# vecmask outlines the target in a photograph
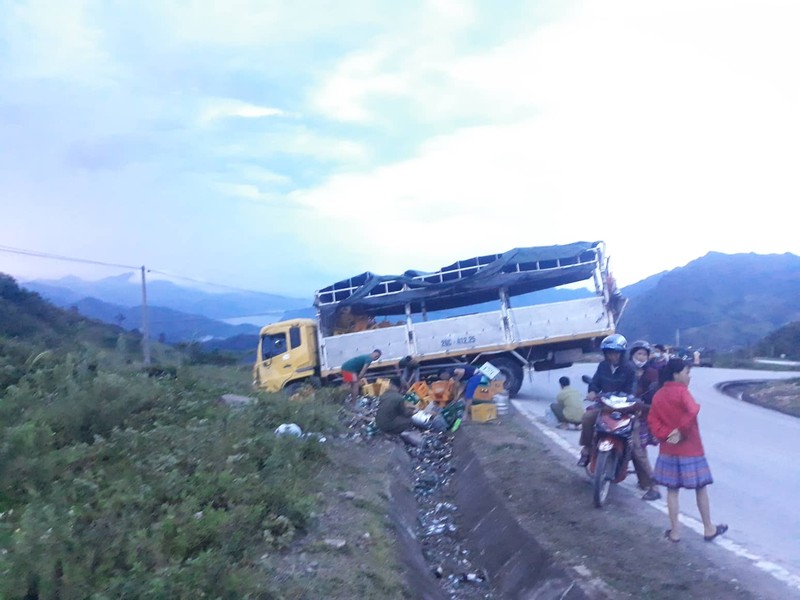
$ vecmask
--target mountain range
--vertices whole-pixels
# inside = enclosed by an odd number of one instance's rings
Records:
[[[164,280],[148,280],[147,284],[148,322],[151,337],[168,342],[202,341],[214,338],[228,338],[247,334],[256,336],[261,325],[280,319],[285,311],[307,306],[307,300],[266,293],[239,291],[216,293],[177,284]],[[88,281],[72,276],[56,280],[35,280],[22,283],[22,287],[37,293],[57,306],[65,308],[76,308],[82,315],[129,329],[142,329],[142,289],[140,276],[133,272],[94,281]],[[236,324],[227,322],[222,319],[245,320],[254,322]]]
[[[668,344],[711,348],[721,351],[729,351],[753,345],[775,330],[800,319],[800,257],[792,254],[726,254],[712,252],[682,267],[656,275],[621,290],[629,300],[619,324],[618,330],[630,339],[641,339]]]
[[[710,348],[726,351],[755,344],[773,331],[800,318],[800,257],[792,255],[725,254],[712,252],[682,267],[656,274],[621,290],[628,302],[617,329],[630,340],[642,339],[669,344]],[[255,346],[259,325],[226,323],[221,320],[256,315],[261,325],[287,318],[312,317],[314,313],[310,300],[263,293],[233,291],[214,293],[178,285],[169,281],[155,280],[147,284],[150,335],[168,342],[214,340],[206,342],[213,348],[222,349],[231,344],[237,348]],[[72,277],[51,281],[32,281],[21,284],[60,307],[74,307],[83,315],[130,329],[141,328],[141,280],[132,273],[95,281],[87,281]],[[512,306],[521,306],[587,297],[593,292],[586,289],[556,288],[513,297]],[[441,318],[496,308],[496,302],[429,314],[429,318]]]

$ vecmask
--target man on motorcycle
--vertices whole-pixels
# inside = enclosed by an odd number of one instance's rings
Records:
[[[646,418],[652,398],[658,386],[658,369],[650,363],[651,348],[649,342],[642,340],[637,340],[631,345],[629,353],[631,362],[634,368],[635,378],[634,394],[640,404],[637,417],[634,422],[631,442],[632,460],[640,488],[647,491],[641,498],[647,501],[659,499],[661,495],[652,476],[652,470],[647,453],[647,443],[649,436]]]
[[[623,358],[627,347],[627,341],[625,337],[619,334],[612,334],[602,340],[600,347],[605,359],[599,363],[595,373],[590,382],[588,388],[587,400],[595,401],[599,393],[618,392],[629,394],[633,394],[635,382],[635,374],[632,364]],[[580,459],[577,464],[583,467],[589,464],[595,424],[599,413],[599,405],[595,404],[587,409],[581,420],[581,433],[579,442],[582,446]]]

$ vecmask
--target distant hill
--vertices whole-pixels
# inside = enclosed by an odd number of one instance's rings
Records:
[[[274,294],[246,292],[211,293],[161,280],[151,280],[147,284],[150,337],[171,343],[201,341],[211,338],[223,338],[258,333],[259,326],[248,324],[228,324],[219,319],[264,315],[264,322],[269,322],[282,311],[303,307],[308,301]],[[52,281],[42,280],[30,281],[23,284],[26,289],[36,292],[57,306],[77,309],[82,315],[131,330],[142,329],[142,292],[140,280],[134,272],[95,281],[86,281],[72,276]]]
[[[151,279],[147,281],[148,305],[164,307],[184,313],[204,316],[216,320],[278,312],[308,306],[309,300],[265,293],[241,291],[213,293],[163,280]],[[127,273],[94,281],[88,281],[72,276],[56,280],[33,280],[22,284],[25,288],[39,293],[45,298],[61,306],[68,306],[86,298],[95,298],[107,303],[130,307],[140,306],[142,302],[141,280],[137,273]]]
[[[225,338],[246,334],[258,334],[259,328],[253,325],[232,325],[200,315],[189,314],[158,306],[148,306],[148,323],[151,338],[169,343],[197,341],[203,341],[209,338]],[[127,307],[108,303],[94,298],[85,298],[68,304],[65,308],[75,307],[82,315],[108,323],[116,324],[127,330],[142,330],[142,306]]]
[[[765,356],[783,358],[790,360],[800,360],[800,321],[795,321],[784,326],[772,332],[759,342],[755,350],[759,356]]]
[[[621,290],[625,298],[631,299],[636,298],[651,291],[656,287],[663,277],[668,272],[664,270],[664,272],[654,275],[636,283],[626,287]]]
[[[789,253],[779,255],[735,254],[731,255],[713,252],[682,267],[638,282],[636,293],[629,294],[630,287],[621,291],[630,300],[619,324],[619,331],[631,339],[643,339],[675,345],[678,331],[680,345],[713,348],[721,352],[753,345],[775,330],[800,318],[800,257]]]
[[[77,347],[83,343],[90,343],[100,347],[115,348],[119,337],[125,331],[119,327],[98,322],[80,315],[77,311],[60,309],[45,300],[38,294],[21,288],[11,276],[0,273],[0,339],[17,340],[31,344],[40,344],[48,348],[66,348]],[[132,334],[125,334],[132,342],[139,337]]]
[[[628,302],[618,330],[630,339],[643,339],[673,345],[713,348],[721,352],[753,345],[775,330],[800,319],[800,257],[793,255],[724,254],[712,252],[680,268],[654,275],[621,290]],[[217,348],[245,348],[257,335],[259,327],[252,325],[231,325],[215,319],[260,314],[282,314],[282,319],[312,317],[316,314],[308,300],[265,294],[236,293],[212,294],[162,281],[153,281],[148,284],[151,336],[157,340],[162,332],[166,341],[201,341],[207,338],[235,338],[228,343],[215,342]],[[141,288],[132,273],[89,283],[73,277],[53,281],[28,282],[24,285],[65,308],[76,307],[82,314],[131,329],[141,327]],[[514,307],[588,297],[594,292],[588,290],[561,288],[540,291],[510,298]],[[444,318],[498,307],[498,302],[430,313],[428,318]]]

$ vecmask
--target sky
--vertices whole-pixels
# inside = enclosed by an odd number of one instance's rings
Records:
[[[224,3],[195,0],[0,0],[0,247],[128,266],[134,265],[237,288],[312,298],[314,290],[363,271],[390,275],[412,269],[432,271],[457,260],[521,247],[603,240],[621,287],[685,264],[710,252],[800,253],[800,234],[792,215],[800,194],[800,76],[800,3],[788,0],[555,1],[359,0],[230,0]],[[73,274],[91,279],[116,274],[123,269],[39,258],[0,251],[0,270],[22,280]]]

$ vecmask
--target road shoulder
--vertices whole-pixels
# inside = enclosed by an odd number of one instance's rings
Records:
[[[717,544],[708,544],[688,528],[680,544],[672,544],[663,538],[667,519],[626,489],[614,489],[607,508],[599,510],[592,506],[590,486],[585,474],[574,465],[574,458],[552,442],[523,416],[515,412],[487,424],[469,424],[463,431],[495,492],[501,497],[519,522],[557,560],[567,568],[577,569],[589,578],[601,578],[619,597],[667,599],[679,596],[741,599],[790,597],[785,586],[765,575],[750,572],[744,560],[733,557]],[[691,492],[682,492],[682,502],[695,502]]]

